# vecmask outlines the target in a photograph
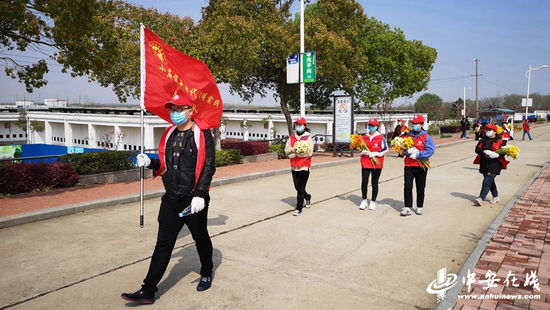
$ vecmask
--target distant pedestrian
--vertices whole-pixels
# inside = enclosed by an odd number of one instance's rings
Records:
[[[374,210],[376,207],[376,201],[379,189],[378,184],[381,173],[383,168],[384,156],[388,149],[386,139],[378,132],[379,124],[378,120],[375,118],[371,118],[368,122],[368,134],[362,136],[363,140],[369,151],[363,150],[361,153],[362,178],[361,187],[363,200],[360,205],[359,209],[364,210],[368,204],[369,206],[369,210]],[[370,175],[372,180],[371,184],[372,188],[371,200],[370,204],[368,203],[367,196],[369,180]]]
[[[508,127],[507,121],[505,119],[502,124],[502,128],[503,130],[501,134],[500,135],[501,139],[505,140],[507,141],[511,139],[510,131]]]
[[[310,130],[307,126],[306,118],[300,117],[293,123],[295,133],[291,135],[285,146],[285,152],[290,159],[293,180],[294,186],[297,192],[297,201],[295,210],[293,215],[298,216],[300,215],[304,206],[304,199],[305,201],[305,207],[310,209],[311,203],[311,195],[306,190],[307,182],[310,174],[311,160],[313,152],[313,143],[310,132]]]
[[[390,141],[393,140],[398,137],[402,136],[405,132],[407,128],[408,127],[404,125],[404,121],[402,119],[398,119],[398,121],[397,125],[394,130],[390,138]],[[397,157],[403,157],[403,155],[399,154],[398,153]]]
[[[465,117],[464,116],[460,122],[462,132],[461,139],[464,138],[468,138],[467,131],[470,130],[470,124],[469,120]]]
[[[523,127],[523,135],[522,140],[526,139],[525,138],[525,134],[527,134],[530,140],[532,140],[530,133],[530,129],[531,127],[529,122],[527,118],[524,120]]]
[[[407,216],[411,215],[411,211],[413,204],[413,181],[416,186],[417,202],[417,207],[415,211],[416,215],[422,215],[425,195],[425,190],[428,168],[422,166],[418,159],[428,161],[435,151],[435,145],[430,135],[422,128],[425,120],[423,116],[419,115],[415,115],[411,122],[412,124],[412,130],[403,137],[405,138],[412,137],[414,147],[403,152],[405,156],[404,161],[404,207],[400,214],[402,216]]]
[[[497,132],[497,128],[495,124],[487,124],[485,127],[485,133],[476,146],[475,151],[477,155],[474,161],[474,164],[480,164],[479,171],[484,177],[482,183],[482,187],[479,196],[473,201],[476,205],[481,206],[487,195],[490,191],[493,197],[490,203],[494,204],[499,201],[498,190],[495,181],[496,176],[499,175],[502,169],[506,169],[508,162],[503,155],[496,153],[500,148],[506,145],[507,141],[500,138]]]
[[[481,120],[478,120],[474,126],[475,138],[476,142],[477,141],[480,139],[482,131],[483,126]]]

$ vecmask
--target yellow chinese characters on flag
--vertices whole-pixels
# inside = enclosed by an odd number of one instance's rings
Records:
[[[169,112],[163,105],[176,95],[185,96],[190,100],[193,106],[193,120],[202,129],[219,128],[223,109],[223,103],[216,83],[208,67],[201,61],[191,57],[173,48],[165,43],[146,27],[142,27],[142,76],[145,70],[145,77],[142,81],[142,108],[154,114],[171,123]]]

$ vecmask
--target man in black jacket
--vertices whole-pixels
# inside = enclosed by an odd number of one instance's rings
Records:
[[[166,192],[162,198],[158,217],[159,227],[156,245],[152,256],[148,273],[140,290],[135,293],[124,293],[120,296],[125,300],[147,304],[154,303],[155,294],[158,290],[157,286],[166,270],[179,233],[186,223],[195,242],[197,250],[202,266],[200,271],[201,279],[197,287],[197,291],[204,291],[210,288],[212,280],[213,260],[212,262],[213,248],[207,228],[208,205],[210,200],[209,189],[215,170],[215,147],[210,130],[201,130],[193,121],[192,116],[193,112],[192,105],[186,96],[176,96],[170,101],[166,102],[165,107],[170,110],[171,120],[175,125],[168,128],[162,138],[159,147],[159,159],[151,159],[145,154],[138,155],[138,166],[144,166],[158,171],[157,175],[161,174]],[[191,215],[180,217],[180,213],[189,206]]]

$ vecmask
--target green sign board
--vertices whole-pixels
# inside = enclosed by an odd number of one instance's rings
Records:
[[[315,51],[311,51],[309,52],[305,52],[302,57],[303,59],[302,65],[303,81],[304,83],[308,83],[315,82],[316,80],[316,70],[315,66],[316,64],[315,55]]]

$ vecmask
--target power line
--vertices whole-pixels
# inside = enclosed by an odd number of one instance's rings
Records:
[[[512,91],[512,92],[520,94],[522,92],[517,92],[516,90],[510,89],[501,85],[495,83],[488,80],[484,78],[480,78],[486,81],[487,82],[500,87],[507,90]]]

